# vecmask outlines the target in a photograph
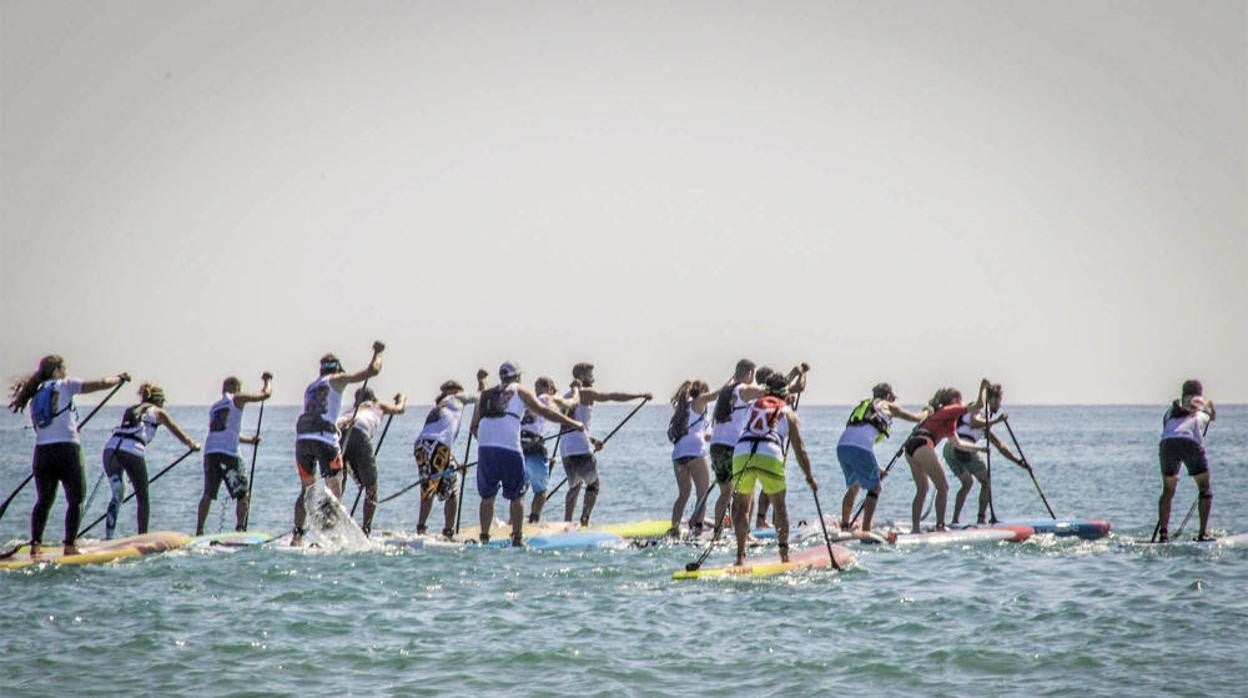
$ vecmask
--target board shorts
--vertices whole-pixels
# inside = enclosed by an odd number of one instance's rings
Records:
[[[784,472],[784,463],[780,460],[764,454],[742,454],[733,458],[732,465],[733,476],[737,482],[735,493],[753,496],[755,483],[761,484],[764,493],[770,495],[778,494],[787,490]]]
[[[295,456],[296,464],[302,479],[314,478],[316,471],[320,473],[323,478],[329,478],[334,476],[342,470],[342,459],[339,450],[336,446],[315,439],[297,439],[295,449]]]
[[[223,480],[231,498],[236,500],[246,495],[248,490],[248,482],[247,477],[243,472],[243,466],[242,459],[236,455],[220,453],[206,453],[203,458],[204,480],[203,496],[210,500],[215,500]]]
[[[1163,477],[1174,477],[1179,475],[1179,467],[1180,463],[1186,466],[1188,474],[1194,477],[1208,472],[1208,463],[1204,448],[1196,442],[1186,438],[1170,438],[1161,440],[1159,448],[1159,459]]]
[[[960,478],[965,474],[973,476],[985,472],[987,467],[979,452],[957,448],[952,440],[946,442],[942,450],[944,460],[954,475]]]
[[[347,466],[355,475],[362,487],[374,487],[377,483],[377,470],[371,440],[367,435],[356,429],[352,429],[349,436],[344,436],[345,446],[343,458]]]
[[[479,447],[476,480],[478,492],[481,499],[493,498],[501,491],[503,498],[510,501],[523,497],[527,489],[525,477],[524,456],[519,452],[497,447]]]
[[[449,447],[433,439],[421,439],[414,444],[414,458],[416,462],[420,479],[426,481],[421,490],[421,499],[428,499],[436,495],[440,501],[444,501],[454,493],[457,484],[458,474],[451,465],[451,455]]]
[[[874,451],[848,445],[838,445],[836,452],[838,460],[843,472],[847,489],[858,486],[868,490],[878,487],[881,483],[879,466]]]
[[[544,450],[540,453],[528,454],[524,455],[524,466],[526,479],[533,492],[537,494],[545,492],[548,487],[550,470]]]
[[[730,482],[733,476],[733,458],[734,446],[723,444],[711,444],[709,447],[709,453],[716,482],[720,484]]]
[[[562,461],[565,471],[569,488],[574,489],[583,485],[588,488],[595,487],[599,481],[596,458],[593,454],[577,454],[564,456]]]

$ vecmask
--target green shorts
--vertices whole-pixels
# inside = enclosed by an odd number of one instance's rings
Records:
[[[737,483],[735,492],[739,494],[753,495],[755,483],[761,484],[765,494],[772,495],[786,491],[786,485],[783,462],[773,457],[760,454],[754,455],[740,455],[733,458],[732,465],[733,476]]]
[[[960,477],[965,474],[973,476],[986,471],[986,465],[979,452],[975,451],[969,451],[957,448],[952,441],[946,441],[943,450],[943,456],[946,463],[955,476]]]
[[[734,448],[733,446],[721,444],[711,444],[709,448],[709,453],[716,482],[719,483],[728,483],[732,481],[732,463]]]

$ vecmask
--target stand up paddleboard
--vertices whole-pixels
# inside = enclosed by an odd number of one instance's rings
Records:
[[[1111,529],[1111,524],[1108,520],[1092,519],[1017,519],[999,522],[998,526],[1020,526],[1032,528],[1036,535],[1049,534],[1061,537],[1076,537],[1086,540],[1094,540],[1107,536]]]
[[[1027,526],[996,526],[988,528],[979,528],[925,532],[916,534],[906,533],[897,533],[892,543],[898,547],[925,545],[941,545],[989,542],[1021,542],[1029,538],[1034,532],[1032,528]],[[863,542],[875,542],[869,540]]]
[[[672,580],[719,579],[737,577],[767,577],[830,567],[830,562],[827,547],[820,545],[792,553],[788,562],[782,562],[778,556],[770,556],[755,558],[748,558],[743,566],[733,565],[706,567],[696,571],[681,570],[673,573]],[[832,549],[839,567],[843,569],[854,561],[853,553],[843,546],[833,544]]]
[[[160,531],[106,541],[79,544],[80,554],[64,555],[62,546],[45,546],[39,558],[31,560],[29,554],[29,546],[24,546],[11,558],[0,562],[0,569],[18,569],[45,563],[60,565],[75,565],[98,564],[164,552],[184,547],[190,542],[191,538],[185,534],[169,531]]]
[[[277,537],[269,533],[247,531],[245,532],[226,532],[196,536],[189,541],[189,548],[197,550],[211,550],[225,552],[234,552],[242,549],[267,543]]]

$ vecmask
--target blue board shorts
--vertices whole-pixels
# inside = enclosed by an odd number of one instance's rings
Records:
[[[478,461],[476,477],[478,493],[482,499],[494,498],[501,488],[503,499],[514,500],[523,496],[527,488],[525,474],[524,458],[520,452],[494,447],[480,447],[478,451]]]
[[[869,490],[881,484],[879,466],[874,451],[848,445],[838,445],[836,453],[844,475],[847,488],[858,486]]]
[[[533,492],[539,494],[545,492],[548,487],[550,470],[548,464],[548,460],[543,452],[524,456],[524,467],[526,479]]]

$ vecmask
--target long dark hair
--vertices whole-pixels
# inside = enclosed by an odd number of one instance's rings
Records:
[[[928,403],[934,410],[938,410],[948,405],[961,402],[962,398],[960,391],[951,387],[947,387],[937,390],[933,397]]]
[[[668,437],[674,443],[687,433],[691,408],[693,400],[709,392],[709,386],[702,380],[685,380],[672,396],[670,402],[674,409],[674,413],[669,422]]]
[[[42,383],[52,378],[56,370],[64,366],[64,359],[58,355],[46,355],[40,361],[38,369],[27,377],[16,382],[11,387],[11,399],[9,405],[10,410],[15,413],[23,411]]]

